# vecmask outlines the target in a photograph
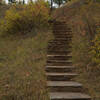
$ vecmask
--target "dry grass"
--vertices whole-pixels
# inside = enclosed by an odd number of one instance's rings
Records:
[[[93,30],[95,24],[100,21],[100,13],[99,8],[100,10],[100,4],[98,3],[91,4],[89,5],[85,3],[86,4],[75,3],[71,2],[73,3],[69,3],[69,4],[54,11],[53,15],[52,15],[54,19],[61,20],[66,20],[66,21],[70,27],[71,26],[74,35],[73,44],[73,58],[74,64],[77,68],[77,73],[79,73],[79,76],[76,80],[83,84],[86,89],[87,87],[87,92],[92,96],[93,100],[100,100],[100,70],[96,69],[95,64],[94,66],[88,65],[91,64],[90,59],[88,54],[89,52],[90,43],[90,39],[93,38],[94,34],[95,34]],[[91,32],[89,29],[89,25],[91,27],[92,33]]]
[[[6,37],[4,38],[0,37],[0,100],[49,100],[48,97],[46,86],[45,66],[46,60],[46,49],[48,40],[51,38],[50,32],[46,31],[44,32],[37,32],[37,35],[28,37],[29,36],[19,37],[20,36],[12,37],[13,36]]]
[[[3,18],[7,9],[9,9],[9,6],[8,5],[4,6],[6,5],[0,5],[0,18]]]

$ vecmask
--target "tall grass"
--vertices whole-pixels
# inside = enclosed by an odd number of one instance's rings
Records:
[[[97,47],[98,42],[99,43],[99,41],[97,42],[95,41],[99,40],[99,37],[99,35],[96,36],[96,28],[95,26],[98,21],[99,23],[100,17],[100,13],[98,12],[100,7],[100,5],[97,3],[92,3],[84,5],[78,10],[78,15],[75,16],[74,20],[71,20],[71,24],[74,26],[72,28],[74,33],[73,42],[73,60],[74,66],[78,67],[77,68],[76,72],[80,74],[79,75],[76,79],[78,81],[82,83],[88,92],[91,96],[93,100],[99,100],[100,98],[100,91],[99,93],[100,87],[100,69],[99,65],[97,65],[95,61],[92,60],[96,58],[95,57],[98,57],[95,54],[99,55],[98,51],[97,51],[99,47],[98,45]],[[93,48],[90,47],[94,44],[96,45]],[[95,36],[97,37],[98,37],[98,40],[97,38],[95,40]],[[94,42],[92,41],[93,39],[96,43],[92,43]],[[93,57],[93,55],[94,55],[96,56]],[[92,54],[91,51],[91,49],[92,50]],[[99,58],[98,61],[100,61]],[[77,27],[76,25],[77,23]]]
[[[47,31],[45,32],[40,31],[42,32],[38,32],[38,35],[34,37],[30,36],[31,37],[22,37],[16,36],[15,38],[11,36],[12,37],[8,37],[4,38],[0,37],[0,100],[49,100],[46,85],[45,67],[46,61],[46,49],[48,40],[51,38],[50,34],[51,33]]]

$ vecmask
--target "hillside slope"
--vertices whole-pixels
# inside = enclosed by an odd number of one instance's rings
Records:
[[[71,28],[73,32],[73,63],[77,68],[78,73],[80,73],[78,78],[76,80],[84,84],[84,87],[88,89],[88,93],[92,96],[93,100],[100,100],[100,80],[100,68],[98,69],[96,69],[96,65],[92,65],[91,56],[89,52],[90,52],[91,43],[97,33],[96,32],[96,28],[98,24],[99,22],[100,24],[100,3],[96,2],[92,3],[82,2],[86,0],[77,0],[79,1],[72,3],[74,2],[64,5],[63,7],[59,8],[53,12],[52,16],[54,20],[65,20],[67,23]]]
[[[33,29],[32,32],[22,35],[10,35],[6,34],[5,36],[1,36],[0,34],[0,100],[49,100],[46,87],[46,80],[45,71],[46,57],[46,53],[47,45],[48,41],[52,38],[50,28],[49,30],[49,27],[45,29],[39,29],[35,31]],[[0,6],[0,19],[2,19],[4,17],[6,10],[10,7],[7,5],[4,5]],[[0,30],[2,30],[1,27]]]

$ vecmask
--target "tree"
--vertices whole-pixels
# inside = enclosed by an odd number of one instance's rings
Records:
[[[63,4],[71,0],[54,0],[54,4],[55,2],[59,7]]]
[[[9,3],[16,3],[16,0],[8,0]]]
[[[0,6],[2,4],[2,0],[0,0]]]
[[[23,0],[23,4],[25,4],[25,0]]]
[[[51,10],[52,12],[53,4],[53,0],[51,0]]]

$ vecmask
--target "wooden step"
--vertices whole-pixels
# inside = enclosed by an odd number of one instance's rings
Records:
[[[59,47],[59,46],[62,47],[71,47],[73,46],[69,43],[63,44],[57,43],[53,43],[55,44],[48,44],[48,47],[56,47],[54,46]]]
[[[65,37],[57,37],[54,39],[63,39],[61,40],[65,39],[67,40],[68,39],[72,39],[72,36],[69,36]],[[54,37],[55,37],[55,36],[54,35]]]
[[[50,60],[48,59],[55,60],[67,60],[72,59],[71,53],[70,55],[61,55],[57,54],[59,55],[47,55],[47,59]]]
[[[55,22],[54,24],[53,22],[53,27],[58,26],[66,26],[64,25],[69,26],[65,23],[67,22]]]
[[[55,38],[72,38],[72,36],[64,36],[58,35],[54,35]]]
[[[48,53],[46,54],[52,55],[57,54],[62,55],[66,55],[72,52],[70,51],[60,51],[54,50],[56,51],[50,50],[46,52]]]
[[[57,34],[54,30],[55,33],[52,35],[56,35],[65,36],[73,36],[72,32],[64,32],[66,33],[62,32],[64,33],[58,32]]]
[[[52,41],[48,42],[48,45],[56,45],[54,44],[59,45],[63,45],[72,44],[72,42],[68,41],[62,42],[64,41]]]
[[[70,44],[66,44],[68,43],[64,44],[48,44],[48,47],[64,47],[62,48],[66,47],[70,47],[69,48],[73,46]]]
[[[73,38],[73,36],[66,36],[54,35],[55,40],[57,38],[64,38],[68,39],[69,38]]]
[[[50,52],[63,52],[68,53],[72,51],[70,50],[48,50],[47,53]]]
[[[63,43],[57,42],[59,43],[49,43],[48,46],[49,47],[61,46],[62,47],[72,47],[72,44],[70,43]],[[67,51],[67,50],[66,49],[66,51]]]
[[[73,72],[75,69],[75,67],[71,66],[46,66],[46,72],[59,72],[57,73],[62,72],[60,73],[65,72]]]
[[[79,74],[73,73],[58,73],[54,72],[56,73],[51,72],[47,72],[49,73],[46,73],[47,77],[47,80],[52,81],[69,81],[73,78]]]
[[[73,43],[72,42],[71,40],[73,39],[67,40],[69,39],[65,40],[61,40],[56,39],[49,41],[48,44],[51,43],[71,43],[69,42]]]
[[[61,41],[59,42],[66,41],[72,41],[72,37],[54,37],[55,41]]]
[[[49,47],[46,49],[51,51],[54,50],[56,51],[56,50],[60,51],[63,50],[61,51],[66,50],[72,50],[72,47],[70,46],[68,47],[62,47],[64,48],[58,47]],[[53,54],[56,55],[61,55],[59,54]],[[69,54],[69,53],[68,52],[68,54]],[[64,55],[64,54],[63,53],[63,55]]]
[[[70,36],[73,36],[72,32],[67,32],[63,33],[65,32],[61,33],[63,32],[55,33],[57,32],[53,33],[53,35],[59,35],[64,36],[62,35],[68,36],[66,35]]]
[[[69,30],[61,30],[57,28],[58,29],[53,30],[54,35],[56,33],[71,33],[73,31]]]
[[[71,66],[72,65],[72,61],[59,60],[47,60],[47,65],[50,66]]]
[[[62,25],[63,26],[56,26],[51,29],[56,30],[69,30],[67,31],[72,30],[66,26]]]
[[[78,83],[79,82],[67,81],[47,81],[47,87],[48,87],[50,92],[60,92],[58,91],[63,92],[82,92],[83,91],[82,84]]]
[[[48,46],[47,50],[67,50],[72,48],[73,47],[69,45],[67,46],[58,45],[56,46],[50,45],[52,46]]]
[[[72,38],[55,38],[54,42],[55,41],[61,42],[66,41],[72,41]]]
[[[71,27],[67,26],[69,25],[65,23],[67,22],[61,22],[57,23],[53,23],[53,27],[60,26],[60,27],[63,26],[64,27],[65,26],[69,28]]]
[[[54,38],[72,38],[74,36],[68,35],[54,35]]]
[[[70,92],[66,92],[68,93],[62,92],[51,92],[50,94],[49,92],[50,98],[50,100],[91,100],[91,97],[85,94],[78,92],[80,93]]]
[[[67,43],[63,44],[57,43],[53,43],[55,44],[48,44],[48,48],[54,47],[58,47],[67,48],[72,48],[72,44]],[[63,50],[66,51],[70,51],[68,50]],[[58,50],[57,49],[57,51],[58,51]]]

